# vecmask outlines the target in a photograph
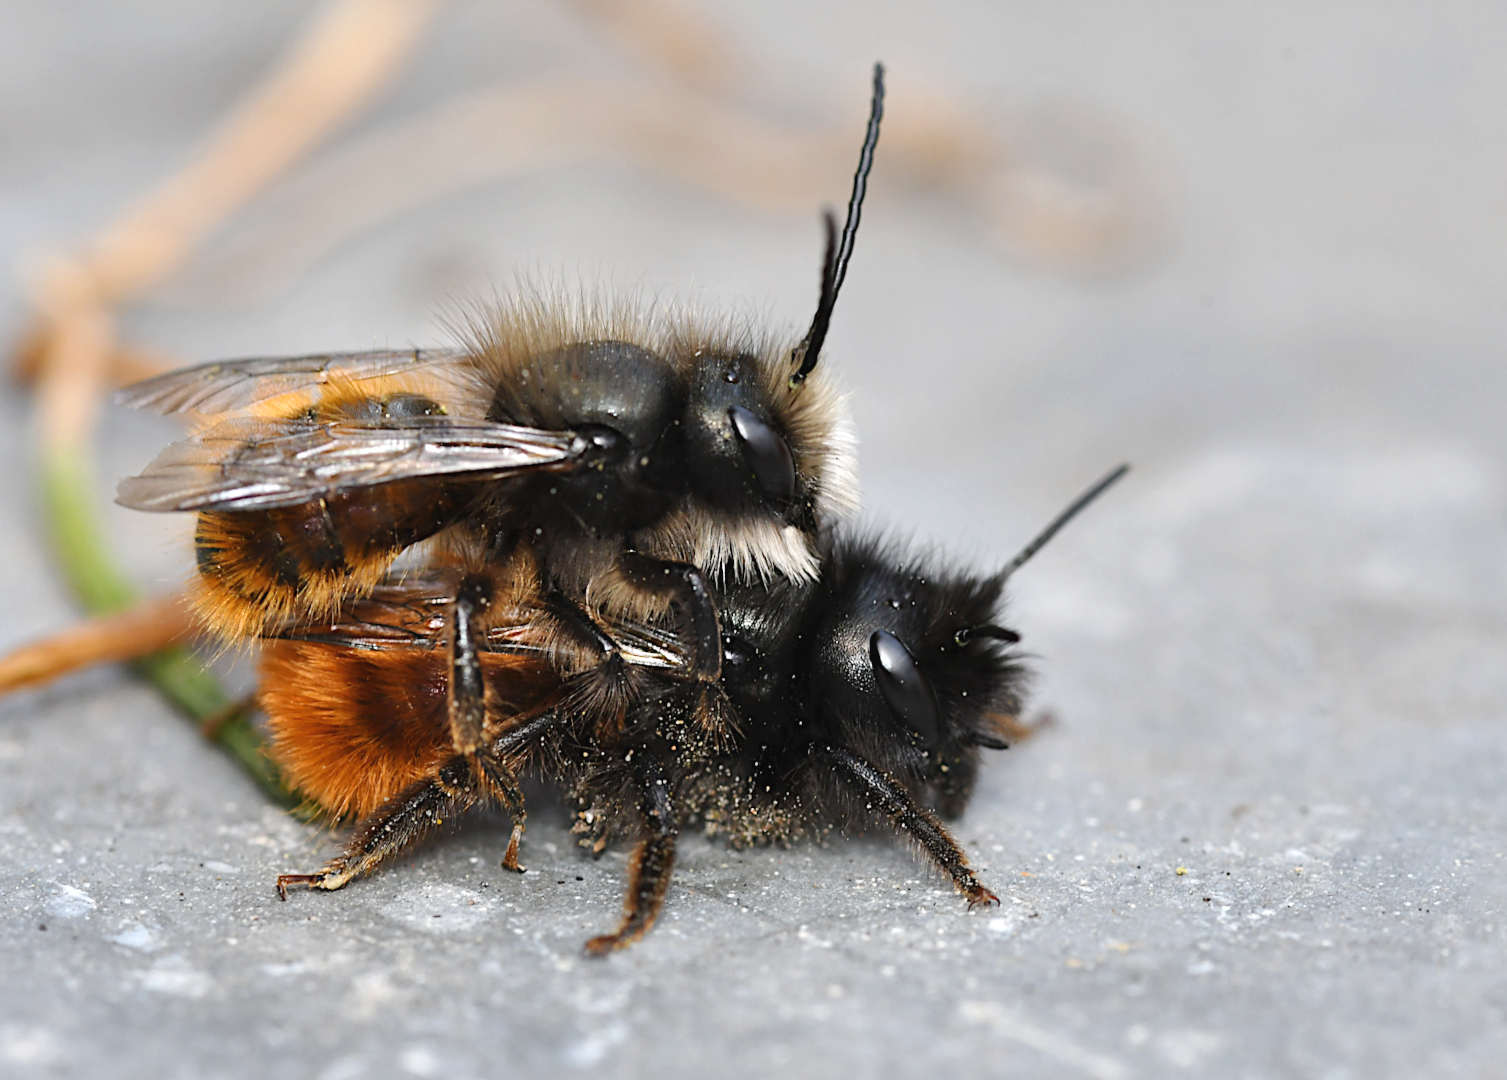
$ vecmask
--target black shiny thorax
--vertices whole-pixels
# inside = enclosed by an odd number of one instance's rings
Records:
[[[498,386],[487,415],[489,420],[578,433],[592,444],[587,465],[567,472],[546,472],[503,481],[498,503],[505,518],[515,518],[545,530],[585,531],[595,534],[618,534],[647,525],[662,516],[677,498],[684,466],[680,419],[684,409],[684,387],[671,363],[645,348],[618,340],[575,343],[530,357]]]

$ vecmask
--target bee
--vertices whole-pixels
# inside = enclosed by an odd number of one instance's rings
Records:
[[[380,588],[329,626],[291,631],[264,656],[262,702],[271,719],[274,757],[314,801],[333,812],[361,816],[344,851],[317,873],[281,875],[279,896],[293,883],[331,891],[376,868],[442,821],[483,802],[508,802],[486,762],[535,771],[565,787],[578,809],[576,830],[598,854],[615,838],[633,842],[624,912],[616,931],[589,940],[587,951],[600,956],[636,942],[651,928],[665,901],[681,828],[693,824],[737,847],[821,837],[835,828],[884,825],[910,838],[973,907],[997,902],[939,818],[961,814],[975,783],[980,749],[1004,749],[1018,733],[1026,667],[1012,649],[1020,636],[998,623],[1004,584],[1054,533],[1126,472],[1121,466],[1080,497],[999,573],[980,575],[948,569],[870,537],[825,537],[821,575],[815,584],[779,579],[718,589],[724,661],[720,683],[738,718],[731,740],[710,740],[694,718],[686,651],[666,628],[617,624],[609,630],[645,676],[622,727],[606,733],[578,722],[553,665],[542,660],[537,581],[525,567],[490,564],[447,578],[434,573]],[[474,640],[445,625],[468,595],[485,616]],[[517,821],[504,862],[517,861]]]
[[[596,621],[647,622],[673,612],[699,694],[698,720],[714,734],[726,734],[726,719],[716,690],[722,657],[710,579],[816,581],[820,532],[856,507],[853,437],[841,395],[819,360],[853,247],[882,116],[883,68],[875,65],[871,111],[844,226],[825,213],[826,243],[818,305],[806,335],[793,344],[742,322],[527,293],[470,322],[466,348],[373,352],[212,363],[151,379],[121,392],[125,405],[205,416],[210,426],[164,450],[142,473],[121,483],[117,501],[140,510],[197,512],[195,608],[209,629],[232,642],[332,619],[349,603],[371,594],[406,549],[440,534],[463,534],[497,561],[524,551],[541,570],[546,620],[589,661],[593,690],[604,723],[616,721],[632,696],[632,669]]]

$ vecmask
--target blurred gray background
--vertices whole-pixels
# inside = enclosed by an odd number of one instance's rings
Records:
[[[545,803],[530,822],[523,879],[496,870],[507,822],[487,816],[342,894],[275,900],[274,875],[319,864],[334,841],[270,808],[237,770],[123,671],[102,668],[0,704],[0,1076],[382,1077],[778,1075],[1128,1077],[1488,1077],[1503,1070],[1507,579],[1503,333],[1507,328],[1507,13],[1493,4],[732,3],[686,0],[752,60],[748,99],[777,120],[850,127],[856,150],[870,62],[887,61],[892,103],[939,86],[976,104],[1023,156],[1086,190],[1121,175],[1131,238],[1104,258],[1070,265],[1011,247],[947,194],[916,192],[888,177],[881,143],[873,196],[828,347],[857,415],[867,518],[982,567],[1000,563],[1082,485],[1121,459],[1136,471],[1015,580],[1012,615],[1039,663],[1034,704],[1057,722],[991,762],[957,832],[1004,903],[974,913],[888,837],[737,854],[690,836],[662,922],[644,943],[603,963],[581,958],[580,942],[617,918],[624,857],[586,858]],[[545,170],[471,188],[348,236],[306,266],[238,263],[234,228],[203,267],[127,314],[128,337],[187,360],[446,340],[435,313],[530,271],[749,304],[793,329],[810,317],[819,251],[816,212],[762,212],[608,162]],[[308,11],[303,4],[5,2],[0,20],[0,253],[0,338],[25,324],[25,271],[45,249],[77,244],[177,165],[292,36]],[[555,72],[636,77],[636,61],[578,9],[522,0],[465,0],[442,14],[389,91],[341,136],[347,141],[499,80]],[[0,647],[69,625],[77,613],[50,564],[31,487],[28,398],[0,391]],[[144,587],[172,588],[187,571],[186,522],[110,511],[119,556]],[[140,468],[177,428],[112,410],[101,432],[102,483]],[[275,192],[236,227],[276,218]]]

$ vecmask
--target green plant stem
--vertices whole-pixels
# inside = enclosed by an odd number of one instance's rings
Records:
[[[135,591],[114,565],[104,540],[94,502],[96,487],[86,452],[76,448],[44,450],[40,478],[43,503],[54,555],[67,582],[91,614],[109,614],[125,610],[138,601]],[[132,665],[180,712],[200,726],[230,711],[233,702],[218,682],[186,648],[172,646],[139,659]],[[298,804],[265,751],[264,741],[244,709],[214,727],[208,737],[242,767],[269,797],[286,807]]]

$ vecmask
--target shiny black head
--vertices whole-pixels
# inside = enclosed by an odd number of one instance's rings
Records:
[[[810,500],[805,490],[810,482],[799,476],[787,424],[788,406],[769,395],[767,367],[753,355],[704,353],[696,357],[691,373],[685,427],[686,459],[692,496],[720,509],[740,514],[762,510],[787,521],[801,516],[799,502]]]
[[[826,560],[809,641],[808,690],[815,724],[825,737],[860,754],[880,768],[919,787],[935,787],[944,810],[960,808],[972,787],[979,747],[1003,747],[1005,731],[1020,709],[1026,670],[1008,648],[1019,638],[996,624],[1003,585],[998,579],[939,573],[885,544],[838,542]]]

